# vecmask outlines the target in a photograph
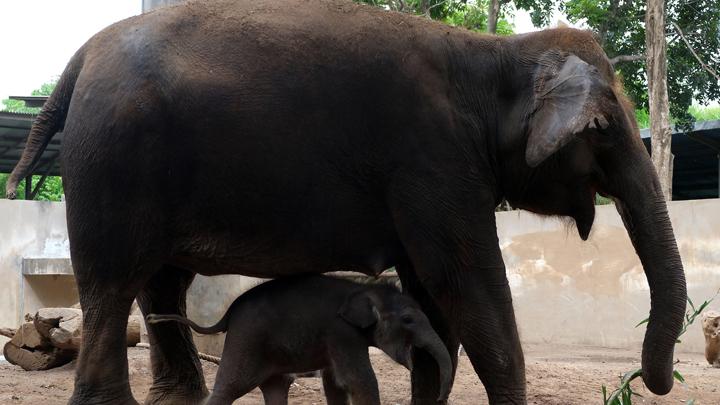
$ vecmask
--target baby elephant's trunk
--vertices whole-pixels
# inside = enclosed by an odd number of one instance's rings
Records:
[[[145,317],[148,324],[153,324],[163,322],[173,321],[188,325],[196,332],[202,334],[215,334],[225,332],[227,331],[228,318],[227,314],[215,325],[208,327],[202,327],[185,317],[173,314],[149,314]]]
[[[438,335],[434,333],[420,333],[415,335],[415,342],[414,346],[424,350],[434,358],[438,366],[440,388],[439,393],[438,402],[443,402],[448,399],[452,383],[453,375],[453,365],[449,354],[447,348]]]

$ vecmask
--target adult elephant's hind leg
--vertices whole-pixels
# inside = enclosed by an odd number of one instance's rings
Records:
[[[83,315],[82,345],[76,368],[75,388],[69,403],[73,405],[104,404],[137,404],[131,393],[128,377],[127,348],[127,322],[132,303],[144,280],[132,276],[144,273],[145,265],[138,265],[127,248],[117,249],[121,244],[103,243],[102,238],[94,238],[90,235],[81,235],[71,238],[71,253]],[[70,227],[72,237],[74,228]]]
[[[118,404],[122,405],[137,404],[132,395],[129,384],[128,377],[126,332],[128,317],[133,298],[118,296],[97,290],[90,292],[80,286],[80,298],[83,314],[82,348],[77,362],[75,388],[69,403],[73,405],[106,404]]]
[[[144,403],[148,404],[200,404],[208,394],[201,366],[189,327],[177,322],[163,322],[147,326],[150,343],[150,352],[153,376],[153,384]],[[169,266],[165,266],[151,278],[138,295],[138,302],[144,315],[154,313],[186,315],[186,293],[194,277],[194,273]]]

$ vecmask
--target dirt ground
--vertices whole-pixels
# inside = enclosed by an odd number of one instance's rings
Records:
[[[601,404],[600,385],[615,386],[621,373],[639,367],[639,352],[595,347],[525,345],[528,387],[528,400],[530,404],[568,405]],[[48,405],[65,404],[72,392],[74,363],[52,370],[41,372],[26,372],[17,367],[3,362],[0,366],[0,404],[39,404]],[[669,396],[657,397],[642,389],[638,391],[645,397],[636,399],[637,404],[684,404],[687,399],[694,398],[697,404],[715,405],[720,404],[720,369],[709,367],[701,354],[680,353],[675,356],[681,361],[677,367],[686,378],[687,385],[677,384]],[[380,353],[372,353],[372,360],[380,385],[382,404],[409,404],[409,372]],[[483,388],[473,371],[467,357],[461,356],[458,372],[450,402],[454,405],[487,404]],[[151,383],[149,360],[149,350],[141,348],[129,348],[129,361],[131,385],[136,399],[143,400]],[[314,378],[304,378],[296,381],[291,390],[290,404],[324,404],[321,380]],[[262,403],[262,395],[256,390],[235,403],[245,405]],[[208,385],[212,386],[217,368],[213,363],[202,362]]]

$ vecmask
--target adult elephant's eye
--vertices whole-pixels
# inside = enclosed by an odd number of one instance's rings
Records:
[[[414,321],[411,315],[405,315],[401,317],[401,322],[405,324],[412,324]]]

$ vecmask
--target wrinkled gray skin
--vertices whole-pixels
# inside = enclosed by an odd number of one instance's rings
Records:
[[[377,383],[368,355],[368,346],[378,347],[395,361],[411,369],[410,357],[412,348],[423,350],[434,358],[440,370],[440,402],[447,400],[452,378],[453,366],[445,345],[417,304],[394,287],[386,285],[363,285],[330,277],[316,276],[298,276],[273,280],[252,289],[235,300],[222,319],[214,326],[202,327],[182,316],[169,314],[148,314],[147,321],[151,325],[166,321],[176,321],[188,325],[198,333],[209,334],[227,332],[222,356],[213,391],[207,405],[230,405],[233,401],[260,385],[267,405],[286,405],[293,373],[303,373],[321,369],[326,397],[329,405],[379,405],[380,401]]]
[[[375,274],[395,265],[405,290],[417,300],[452,354],[462,344],[493,405],[526,403],[525,370],[505,268],[497,239],[494,209],[504,197],[514,206],[540,214],[570,217],[584,240],[592,230],[596,192],[613,198],[645,271],[650,288],[651,311],[642,353],[643,380],[651,391],[661,395],[671,390],[674,343],[682,325],[686,299],[684,272],[658,179],[636,126],[633,111],[605,54],[589,33],[565,28],[507,37],[480,35],[420,18],[338,0],[202,0],[158,10],[116,23],[91,38],[72,58],[31,131],[23,156],[6,184],[11,198],[56,130],[65,132],[61,155],[71,255],[85,318],[72,404],[132,404],[124,340],[128,312],[136,295],[144,313],[184,313],[186,289],[196,273],[208,275],[231,273],[268,278],[345,269]],[[149,327],[154,380],[146,403],[195,403],[208,395],[187,325],[164,323]],[[413,353],[413,403],[435,403],[439,393],[437,366],[424,352]]]

